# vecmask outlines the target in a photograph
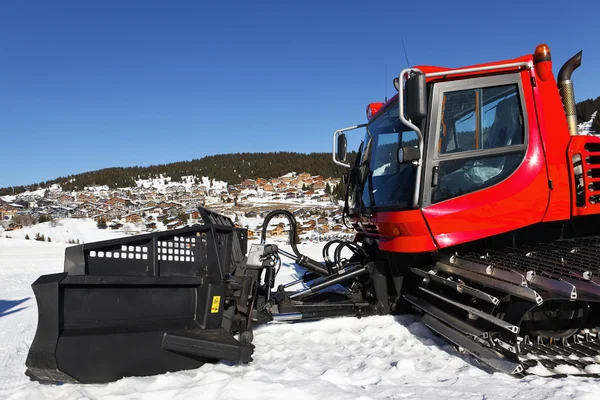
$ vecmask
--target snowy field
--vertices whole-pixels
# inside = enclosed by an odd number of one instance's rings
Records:
[[[0,238],[0,399],[158,399],[162,400],[195,398],[200,399],[396,399],[404,398],[433,399],[600,399],[600,380],[572,377],[560,379],[533,377],[518,379],[479,367],[475,361],[458,353],[441,338],[434,336],[412,316],[395,317],[341,318],[308,323],[268,325],[254,330],[256,350],[252,364],[234,366],[223,363],[203,366],[199,369],[143,378],[126,378],[110,384],[45,386],[29,381],[24,374],[26,356],[34,335],[37,321],[37,308],[30,285],[40,274],[61,272],[66,244]],[[282,281],[296,277],[296,268],[285,264],[278,278]],[[316,258],[320,253],[320,245],[301,245],[301,250]]]

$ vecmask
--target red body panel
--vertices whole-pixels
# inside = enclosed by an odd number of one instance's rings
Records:
[[[550,191],[543,144],[538,127],[529,71],[522,71],[521,75],[528,121],[529,142],[524,161],[514,173],[502,182],[491,187],[455,198],[424,208],[423,213],[438,247],[444,248],[518,229],[542,221],[548,205]],[[517,61],[529,61],[527,56]]]
[[[380,236],[379,248],[384,251],[403,252],[411,253],[435,251],[437,248],[432,238],[429,230],[427,226],[421,210],[409,210],[411,211],[389,212],[376,213],[373,218],[373,223],[377,226]]]
[[[566,149],[571,138],[568,127],[563,107],[554,77],[550,74],[545,80],[536,79],[536,86],[533,90],[534,107],[530,110],[528,104],[528,113],[531,119],[537,114],[537,120],[539,128],[539,132],[545,152],[545,156],[548,172],[548,178],[552,183],[553,190],[551,190],[548,208],[544,217],[543,222],[569,219],[571,211],[571,190]],[[537,78],[535,68],[531,71],[532,77]]]
[[[549,190],[543,152],[539,138],[532,134],[524,161],[516,171],[504,181],[494,186],[433,205],[423,209],[423,213],[439,248],[443,248],[495,235],[530,225],[541,221],[546,211],[549,194]]]

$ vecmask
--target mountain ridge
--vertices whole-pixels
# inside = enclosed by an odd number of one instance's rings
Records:
[[[313,175],[320,175],[324,177],[340,177],[345,169],[334,164],[331,159],[331,153],[264,152],[266,153],[232,153],[207,156],[189,161],[180,161],[167,164],[152,165],[144,167],[137,166],[131,167],[113,167],[71,175],[33,184],[0,188],[0,196],[12,195],[48,187],[57,184],[64,190],[81,190],[85,187],[92,186],[106,186],[110,188],[127,187],[133,187],[137,179],[154,179],[164,177],[170,177],[172,182],[179,182],[186,176],[206,177],[231,184],[239,183],[246,179],[263,178],[267,179],[276,178],[291,172],[307,172]]]

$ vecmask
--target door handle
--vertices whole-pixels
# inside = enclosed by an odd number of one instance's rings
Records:
[[[434,168],[433,166],[432,179],[432,184],[431,182],[432,187],[436,187],[438,186],[439,178],[439,166],[435,166]]]

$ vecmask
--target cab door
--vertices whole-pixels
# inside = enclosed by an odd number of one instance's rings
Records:
[[[422,198],[423,213],[436,243],[441,248],[492,236],[542,221],[549,199],[549,188],[544,155],[535,121],[529,81],[524,85],[521,76],[527,76],[527,72],[490,77],[465,79],[434,84],[432,103],[432,117],[428,131],[427,159]]]

